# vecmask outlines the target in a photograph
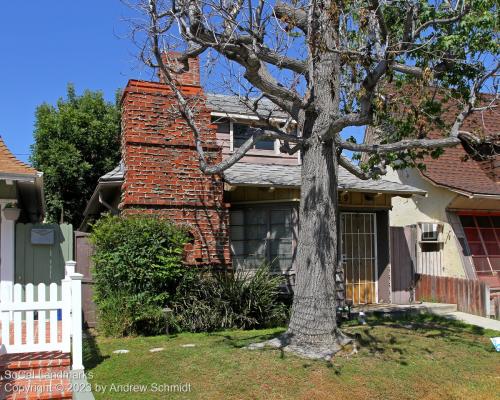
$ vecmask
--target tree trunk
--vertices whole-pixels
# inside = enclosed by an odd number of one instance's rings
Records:
[[[296,281],[291,319],[286,336],[289,343],[298,352],[311,357],[328,357],[335,353],[348,340],[337,327],[336,312],[336,288],[335,275],[338,263],[338,163],[337,152],[332,141],[322,141],[320,135],[324,130],[339,113],[340,94],[340,60],[338,55],[333,52],[325,52],[318,48],[311,48],[310,52],[315,57],[314,76],[316,109],[314,115],[306,116],[302,128],[303,135],[311,139],[312,144],[303,150],[301,186],[301,199],[299,217],[299,233],[296,266]],[[336,41],[336,27],[338,23],[338,15],[333,11],[319,14],[317,28],[324,43],[324,48],[334,48]],[[325,0],[323,10],[334,10],[330,1]]]
[[[337,186],[338,166],[334,148],[331,143],[317,143],[305,151],[302,164],[301,195],[299,218],[299,233],[296,264],[296,282],[291,317],[287,334],[287,341],[299,352],[312,357],[319,358],[328,357],[337,352],[346,339],[337,328],[336,313],[336,291],[335,274],[337,265],[338,221],[338,205]]]

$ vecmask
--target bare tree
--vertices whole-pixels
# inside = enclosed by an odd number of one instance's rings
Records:
[[[299,239],[296,259],[297,271],[291,319],[282,343],[300,353],[315,357],[331,356],[348,338],[337,328],[335,273],[338,267],[338,180],[339,165],[362,179],[375,178],[384,174],[388,164],[399,168],[417,166],[426,155],[439,156],[443,148],[457,145],[463,141],[476,148],[486,145],[498,151],[498,131],[489,137],[462,130],[463,123],[471,113],[489,112],[497,106],[498,47],[497,6],[495,0],[296,0],[284,1],[262,0],[145,0],[134,4],[145,19],[134,21],[134,37],[140,44],[141,58],[150,66],[158,70],[175,95],[179,113],[184,117],[194,134],[201,168],[206,174],[219,174],[235,163],[261,138],[276,138],[282,142],[282,151],[293,153],[300,150],[302,166]],[[241,101],[258,115],[262,123],[272,127],[265,130],[255,129],[252,136],[231,156],[217,165],[210,165],[203,150],[203,128],[196,123],[194,103],[186,98],[176,83],[176,74],[189,70],[188,58],[201,55],[205,56],[207,70],[217,71],[217,65],[225,65],[224,81],[227,91],[239,92]],[[376,133],[377,142],[359,144],[344,134],[345,128],[367,126]],[[265,97],[289,117],[286,123],[274,124],[270,114],[260,113],[258,105]],[[364,163],[354,163],[342,151],[366,154]],[[454,120],[448,123],[441,118],[446,103],[455,114]],[[171,50],[183,51],[177,60],[169,60],[164,53]],[[442,136],[428,135],[438,129]]]

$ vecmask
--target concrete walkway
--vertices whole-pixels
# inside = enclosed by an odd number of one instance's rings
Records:
[[[351,314],[353,318],[357,318],[360,312],[364,312],[365,315],[374,314],[383,315],[383,314],[414,313],[429,313],[457,320],[486,329],[500,331],[500,321],[498,320],[482,317],[458,311],[456,304],[435,303],[428,303],[424,302],[410,305],[382,304],[372,304],[364,306],[357,306],[353,308]]]
[[[500,332],[500,322],[499,320],[482,317],[462,312],[455,312],[449,313],[442,315],[451,319],[459,320],[466,323],[487,329],[495,330]]]

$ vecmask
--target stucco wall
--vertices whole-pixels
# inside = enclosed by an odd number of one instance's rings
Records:
[[[460,250],[457,245],[456,237],[448,221],[446,213],[446,209],[450,203],[457,195],[450,191],[433,185],[422,177],[418,171],[409,169],[400,171],[389,170],[384,179],[395,182],[407,184],[427,191],[427,197],[419,196],[415,196],[408,198],[394,197],[392,201],[393,207],[390,213],[390,226],[405,226],[415,224],[419,222],[440,222],[444,224],[443,231],[443,257],[444,265],[443,274],[447,276],[461,277],[465,277],[460,255]]]

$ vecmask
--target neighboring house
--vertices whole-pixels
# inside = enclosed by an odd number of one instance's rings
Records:
[[[29,283],[33,284],[59,282],[64,276],[64,262],[72,258],[73,254],[72,237],[72,229],[70,225],[42,224],[45,210],[43,191],[43,174],[30,166],[16,159],[6,146],[0,136],[0,203],[1,207],[0,236],[0,277],[2,282]]]
[[[292,285],[294,281],[294,255],[296,248],[300,191],[300,154],[291,156],[280,152],[280,142],[272,140],[259,142],[242,160],[224,172],[223,176],[207,176],[200,171],[192,133],[180,116],[173,113],[175,100],[168,86],[160,83],[131,80],[125,89],[122,100],[122,163],[114,170],[102,177],[85,211],[85,219],[80,229],[85,231],[90,229],[90,223],[106,211],[125,215],[150,214],[168,217],[176,223],[189,225],[193,239],[187,253],[186,262],[193,265],[209,265],[215,267],[253,268],[265,261],[271,263],[275,271],[285,274]],[[342,252],[345,268],[346,296],[356,303],[391,302],[391,272],[389,256],[389,212],[393,197],[410,198],[415,195],[424,196],[426,191],[410,186],[385,180],[362,181],[340,168],[339,185],[339,201],[341,212],[341,228]],[[204,130],[203,145],[214,163],[221,161],[241,145],[248,136],[247,128],[255,123],[257,118],[237,97],[205,94],[200,84],[198,60],[190,60],[190,71],[178,77],[182,92],[193,101],[198,101],[197,115],[198,123]],[[284,122],[282,114],[273,110],[271,102],[261,101],[259,112],[271,112],[274,120]]]
[[[0,249],[1,254],[0,273],[2,282],[15,282],[15,248],[16,222],[31,223],[42,222],[44,211],[43,188],[43,174],[15,158],[6,146],[2,138],[0,136],[0,199],[1,211]]]
[[[428,197],[396,198],[393,202],[393,208],[390,213],[390,226],[406,227],[412,231],[412,245],[416,250],[416,258],[415,273],[437,276],[447,276],[481,280],[489,285],[492,294],[500,290],[500,156],[496,155],[492,159],[480,161],[476,160],[461,144],[453,148],[445,149],[444,154],[437,159],[425,158],[426,169],[421,171],[416,169],[390,170],[384,179],[417,187],[428,192]],[[480,118],[469,118],[464,125],[464,130],[486,135],[499,134],[500,126],[500,113],[498,109],[485,112]]]

